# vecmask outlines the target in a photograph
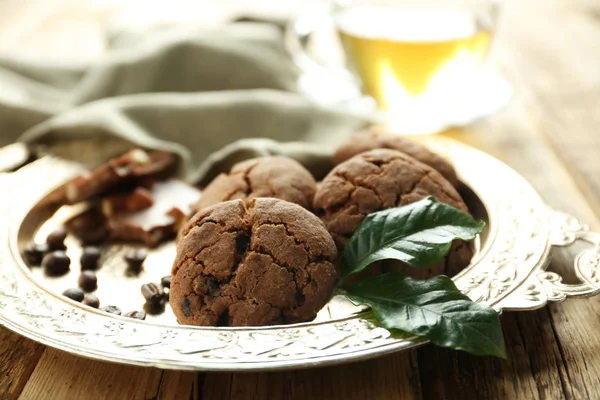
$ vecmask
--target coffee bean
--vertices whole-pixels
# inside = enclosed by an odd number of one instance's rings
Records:
[[[91,292],[97,289],[97,278],[93,271],[83,271],[79,277],[78,282],[80,288],[86,292]]]
[[[75,301],[80,302],[84,300],[84,294],[82,290],[78,288],[70,288],[72,289],[68,289],[63,292],[63,296],[67,297]]]
[[[162,314],[165,310],[165,302],[146,302],[143,307],[144,311],[148,314],[153,315],[157,315]]]
[[[80,259],[81,270],[94,270],[98,269],[98,264],[101,254],[99,247],[88,246],[84,248],[84,249]]]
[[[46,254],[43,258],[41,264],[45,271],[46,275],[55,277],[65,275],[70,269],[70,260],[64,251],[57,250]]]
[[[148,253],[146,249],[144,248],[139,248],[135,249],[131,249],[127,254],[125,254],[124,258],[127,263],[133,263],[131,264],[139,263],[143,263],[146,258]]]
[[[65,250],[66,248],[64,241],[66,239],[67,233],[65,229],[61,227],[56,230],[48,235],[46,239],[46,242],[50,250]]]
[[[41,263],[44,255],[48,250],[48,245],[45,243],[41,243],[29,242],[23,252],[23,257],[26,262],[30,266],[39,266]]]
[[[92,294],[87,294],[84,299],[82,303],[93,308],[99,308],[100,304],[100,301],[96,295]]]
[[[132,249],[128,253],[124,255],[124,259],[127,264],[128,268],[128,273],[134,275],[138,273],[142,270],[143,264],[146,258],[148,253],[146,249],[142,248]]]
[[[172,277],[173,276],[169,275],[162,278],[161,279],[161,285],[165,288],[170,288],[171,284]]]
[[[148,302],[159,303],[164,300],[164,292],[161,286],[157,285],[153,283],[148,283],[141,286],[141,292],[144,297]]]
[[[137,269],[127,268],[125,272],[125,276],[128,277],[136,277],[141,273],[141,269]]]
[[[119,315],[122,313],[119,307],[111,305],[101,308],[100,310],[106,312],[110,314]]]
[[[146,313],[143,311],[133,311],[123,314],[123,316],[135,319],[144,320],[145,320],[146,316]]]

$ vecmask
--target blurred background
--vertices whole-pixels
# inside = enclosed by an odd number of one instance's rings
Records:
[[[544,130],[554,148],[559,149],[559,156],[595,185],[596,164],[591,162],[600,143],[597,128],[600,124],[600,106],[598,94],[600,90],[600,2],[595,0],[510,0],[500,1],[488,0],[499,8],[489,49],[488,62],[510,84],[512,95],[509,108],[505,103],[503,111],[495,113],[496,117],[477,121],[474,129],[451,129],[447,133],[478,147],[484,146],[483,136],[510,129],[516,132],[523,130],[537,132]],[[215,25],[241,17],[253,16],[283,21],[290,20],[316,5],[330,2],[319,1],[235,0],[207,1],[175,0],[167,2],[155,0],[27,0],[0,0],[0,57],[23,58],[42,64],[55,62],[71,65],[85,65],[98,59],[107,51],[111,34],[126,31],[144,31],[154,26]],[[318,31],[308,45],[311,53],[317,61],[340,62],[343,53],[334,35],[319,35]],[[507,154],[499,154],[497,145],[484,149],[501,158],[506,158]],[[329,94],[338,94],[337,90],[323,90]]]
[[[153,26],[190,25],[214,26],[241,17],[253,16],[284,21],[300,15],[302,11],[326,2],[314,0],[281,1],[271,0],[248,1],[240,0],[202,1],[176,0],[172,1],[62,0],[0,0],[0,55],[50,62],[88,63],[96,59],[106,51],[111,33],[126,31],[143,31]],[[495,8],[490,35],[488,63],[516,87],[522,86],[516,81],[526,79],[526,87],[543,91],[562,91],[573,93],[589,91],[591,81],[600,84],[597,64],[578,61],[588,48],[597,50],[600,43],[590,29],[595,19],[600,18],[600,2],[589,0],[564,1],[560,0],[503,1],[489,0],[479,2]],[[331,63],[341,62],[342,50],[336,37],[316,32],[317,39],[310,42],[310,51],[316,60]],[[505,104],[511,94],[502,86],[499,93],[488,93],[496,102],[479,114],[484,115],[495,111]],[[389,103],[390,96],[382,96],[371,89],[373,97],[383,97],[381,104]],[[457,118],[458,126],[472,121],[468,118]],[[332,86],[333,90],[323,92],[343,91],[343,88]],[[487,41],[481,52],[486,53],[488,46]],[[479,105],[477,100],[469,108]]]
[[[153,25],[188,24],[216,25],[243,15],[253,14],[276,17],[296,12],[307,2],[295,1],[259,0],[223,0],[215,1],[173,0],[168,2],[157,0],[33,0],[24,2],[20,0],[0,0],[0,53],[15,56],[48,57],[55,60],[84,62],[94,60],[107,48],[107,32],[111,29],[144,29]]]

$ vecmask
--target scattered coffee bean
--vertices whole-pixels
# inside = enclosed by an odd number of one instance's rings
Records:
[[[146,316],[146,313],[143,311],[133,311],[123,314],[123,316],[135,319],[144,320],[145,320]]]
[[[48,250],[48,245],[45,243],[41,243],[29,242],[23,252],[23,257],[26,262],[29,266],[39,266],[41,263],[44,255]]]
[[[98,264],[101,254],[99,247],[88,246],[84,248],[84,249],[80,259],[81,270],[94,270],[98,269]]]
[[[148,254],[146,249],[142,248],[132,249],[128,253],[124,255],[124,259],[126,262],[128,267],[126,272],[129,276],[133,275],[137,275],[142,270],[143,264]]]
[[[65,229],[61,227],[56,230],[48,235],[46,239],[46,242],[48,246],[49,250],[65,250],[66,248],[64,241],[66,239],[67,233]]]
[[[125,272],[125,276],[128,277],[136,277],[141,273],[141,269],[135,269],[127,268]]]
[[[170,288],[171,284],[172,277],[173,276],[169,275],[162,278],[161,279],[161,285],[165,288]]]
[[[148,253],[146,249],[144,248],[136,248],[138,249],[133,249],[128,252],[124,257],[125,261],[129,264],[140,264],[144,262],[146,258]]]
[[[82,303],[93,308],[99,308],[100,304],[100,301],[96,295],[92,294],[87,294],[84,299]]]
[[[79,288],[70,288],[72,289],[68,289],[63,292],[63,296],[67,297],[75,301],[80,302],[84,300],[84,295],[83,291]]]
[[[164,299],[164,291],[161,286],[157,285],[153,283],[148,283],[141,286],[141,292],[144,297],[148,302],[159,303]]]
[[[165,310],[165,302],[146,302],[143,307],[144,311],[148,314],[153,315],[157,315],[162,314]]]
[[[64,275],[69,271],[70,267],[70,259],[64,251],[59,250],[48,253],[43,257],[42,262],[42,267],[44,268],[46,275],[55,277]]]
[[[86,292],[91,292],[97,289],[97,278],[94,272],[85,270],[87,271],[83,271],[79,277],[78,282],[80,288]]]
[[[99,310],[112,314],[117,315],[121,315],[121,310],[119,307],[111,305],[103,307]]]

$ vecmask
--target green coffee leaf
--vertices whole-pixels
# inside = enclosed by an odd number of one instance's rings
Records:
[[[371,307],[373,315],[380,325],[388,329],[398,329],[429,340],[434,344],[479,355],[490,355],[506,358],[506,351],[498,313],[490,307],[474,302],[460,292],[449,277],[440,276],[425,280],[418,280],[399,273],[389,273],[359,281],[345,291],[346,296],[357,305],[367,305]]]
[[[368,215],[348,242],[341,256],[341,284],[346,277],[359,272],[375,261],[386,259],[396,259],[414,267],[422,267],[430,265],[444,257],[449,250],[453,240],[460,239],[467,241],[473,240],[483,229],[486,224],[482,221],[477,221],[467,214],[451,206],[438,202],[431,196],[405,206],[383,210]]]

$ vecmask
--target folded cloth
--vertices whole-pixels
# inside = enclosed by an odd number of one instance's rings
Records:
[[[228,24],[217,28],[178,27],[113,37],[106,55],[91,65],[40,65],[22,60],[0,59],[0,146],[19,139],[36,148],[41,147],[58,155],[94,166],[134,146],[167,149],[179,154],[183,161],[182,175],[191,181],[206,181],[239,160],[260,155],[284,154],[299,160],[318,176],[327,170],[333,143],[369,122],[365,117],[313,103],[295,92],[299,72],[285,49],[282,29],[267,23],[244,22]]]

